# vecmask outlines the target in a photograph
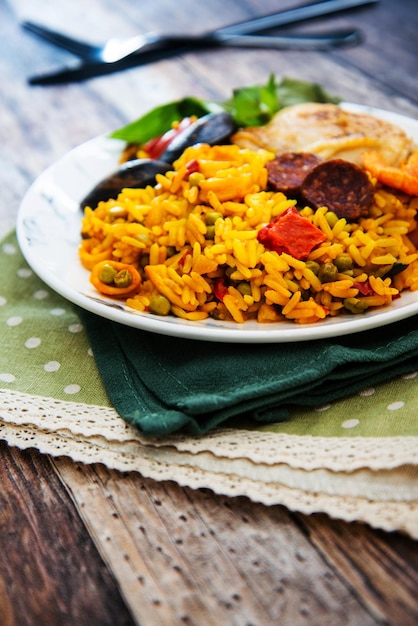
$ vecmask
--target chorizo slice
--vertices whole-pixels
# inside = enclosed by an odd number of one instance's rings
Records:
[[[311,153],[295,152],[287,152],[279,155],[265,165],[268,171],[268,181],[270,188],[276,191],[280,191],[289,196],[299,196],[301,185],[308,173],[323,160],[316,155]]]
[[[301,192],[303,200],[314,209],[325,206],[339,217],[344,217],[349,221],[353,221],[367,215],[373,200],[374,188],[365,171],[353,163],[340,159],[333,159],[321,163],[314,167],[307,175],[301,186]]]

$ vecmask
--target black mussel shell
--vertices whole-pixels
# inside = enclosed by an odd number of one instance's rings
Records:
[[[150,159],[133,159],[122,164],[118,170],[104,179],[94,187],[80,203],[82,210],[87,206],[95,208],[100,201],[105,201],[111,198],[115,198],[124,187],[137,188],[155,184],[155,176],[159,173],[165,174],[171,167],[173,162],[178,159],[186,148],[194,144],[203,143],[212,145],[226,143],[237,128],[232,116],[224,111],[217,113],[211,113],[200,118],[192,124],[173,140],[158,160]]]
[[[185,149],[190,146],[200,143],[204,143],[212,145],[226,143],[237,128],[235,122],[231,115],[226,112],[221,112],[217,113],[211,113],[202,117],[197,120],[172,140],[168,147],[160,156],[160,160],[172,163],[179,158]]]
[[[168,162],[159,160],[147,159],[134,159],[122,164],[118,170],[104,179],[95,186],[80,203],[82,210],[87,206],[95,208],[100,201],[106,201],[111,198],[115,198],[124,187],[137,188],[155,184],[155,176],[159,173],[163,174],[169,170],[171,166]]]

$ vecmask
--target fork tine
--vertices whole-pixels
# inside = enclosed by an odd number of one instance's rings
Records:
[[[22,27],[41,38],[84,59],[90,58],[96,51],[97,47],[93,45],[86,43],[57,32],[39,24],[29,21],[22,22]]]

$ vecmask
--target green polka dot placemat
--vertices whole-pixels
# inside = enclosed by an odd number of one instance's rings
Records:
[[[102,406],[111,406],[98,371],[82,324],[75,307],[44,284],[28,266],[21,254],[14,233],[10,233],[1,243],[2,280],[0,290],[1,353],[0,358],[0,387],[29,394]],[[291,419],[263,426],[257,426],[257,430],[298,435],[335,436],[399,436],[418,435],[418,363],[417,368],[387,383],[363,389],[355,396],[313,409],[298,408],[291,412]]]
[[[44,395],[63,400],[75,399],[81,402],[103,404],[109,404],[82,325],[72,304],[66,301],[43,283],[28,266],[22,256],[13,233],[2,242],[0,255],[2,271],[0,293],[1,354],[0,355],[0,385],[4,388],[42,396]]]
[[[295,411],[290,421],[267,426],[263,428],[278,432],[290,432],[295,435],[344,436],[364,436],[368,437],[379,436],[418,436],[418,371],[414,370],[407,374],[386,383],[364,389],[354,396],[313,409]]]

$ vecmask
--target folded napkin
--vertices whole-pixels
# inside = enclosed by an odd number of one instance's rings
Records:
[[[268,423],[282,421],[288,418],[292,406],[319,406],[351,395],[361,390],[412,371],[418,367],[418,318],[414,317],[382,328],[333,339],[281,344],[239,344],[215,343],[163,336],[120,325],[80,310],[80,314],[88,336],[102,380],[113,405],[122,418],[139,428],[144,435],[159,437],[181,430],[193,434],[205,433],[232,418],[240,417],[240,425],[247,420]]]

